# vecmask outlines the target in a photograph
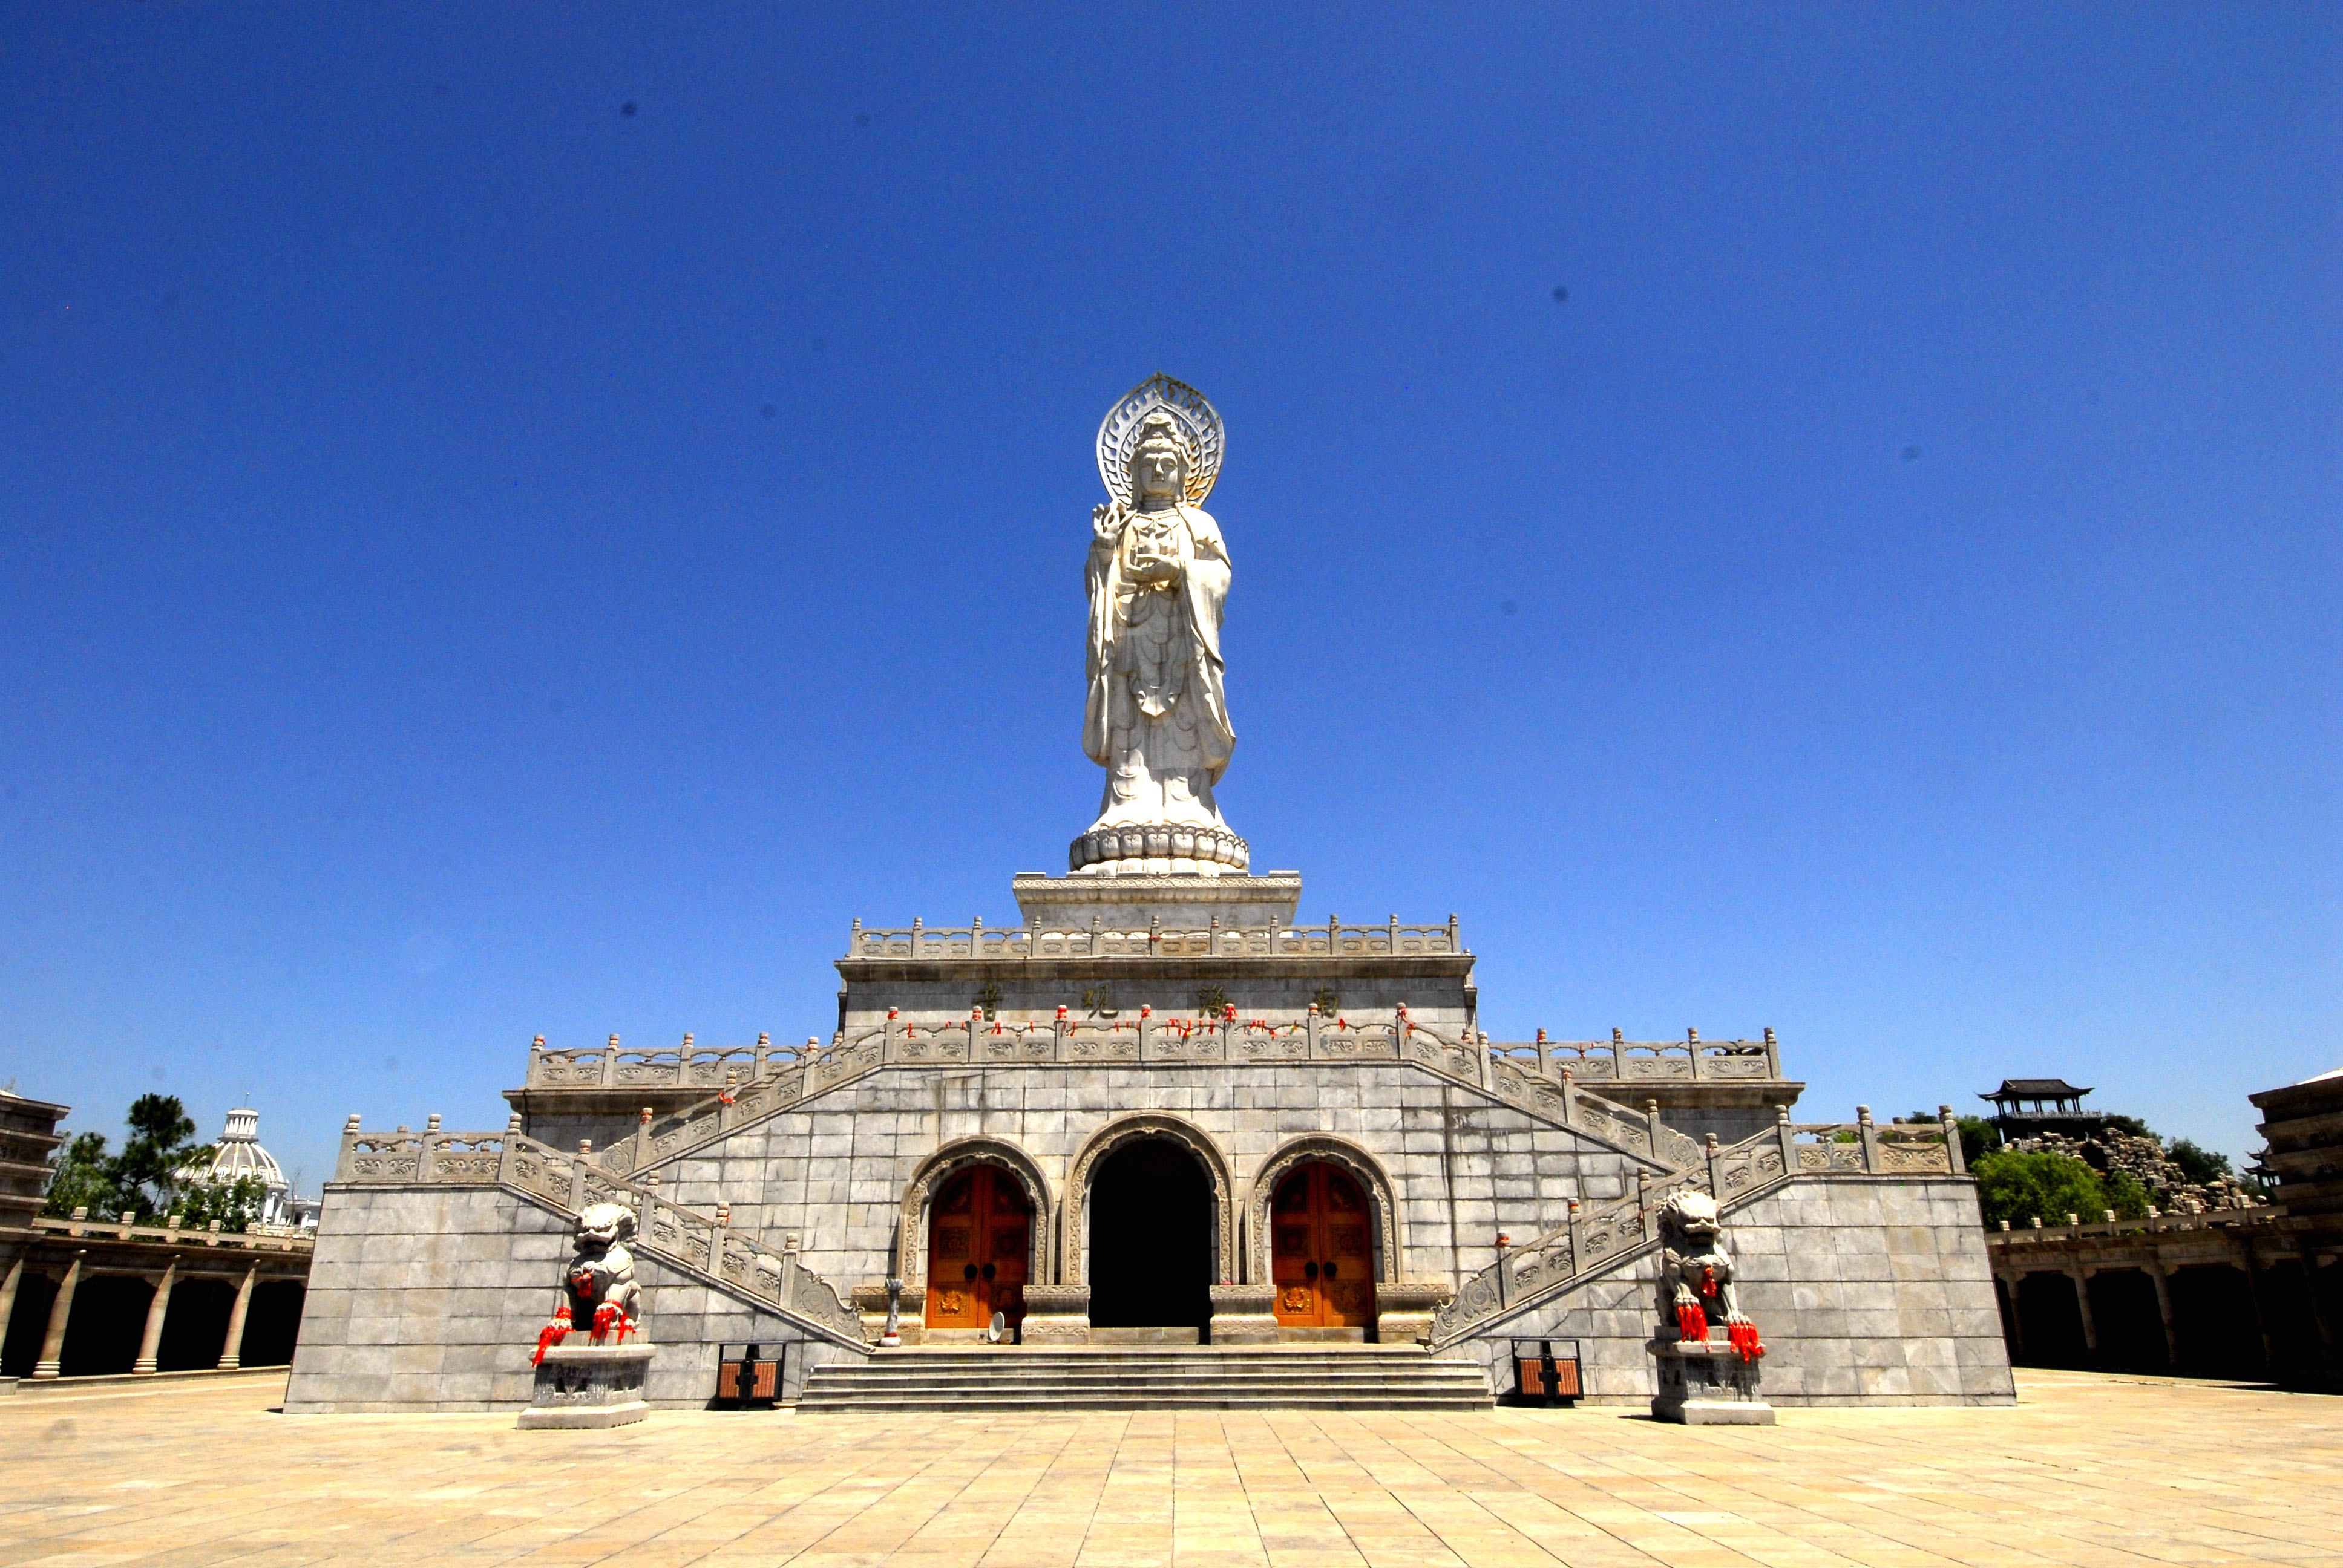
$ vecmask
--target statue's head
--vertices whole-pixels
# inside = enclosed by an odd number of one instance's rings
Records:
[[[1714,1241],[1722,1230],[1715,1201],[1713,1197],[1694,1190],[1686,1189],[1672,1194],[1663,1205],[1660,1213],[1663,1222],[1695,1241]]]
[[[1184,498],[1187,477],[1196,460],[1192,446],[1178,420],[1161,410],[1145,417],[1129,459],[1132,496],[1141,502],[1181,499]]]
[[[633,1238],[637,1228],[636,1216],[630,1209],[612,1201],[588,1204],[578,1215],[576,1229],[576,1244],[580,1251],[598,1256],[616,1244]]]

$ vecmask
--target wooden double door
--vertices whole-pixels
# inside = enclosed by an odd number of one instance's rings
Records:
[[[1325,1162],[1305,1162],[1286,1172],[1273,1193],[1271,1208],[1272,1282],[1276,1291],[1274,1312],[1280,1325],[1301,1328],[1367,1328],[1375,1313],[1372,1209],[1358,1183],[1343,1171]]]
[[[952,1177],[931,1204],[924,1324],[930,1329],[984,1329],[997,1311],[1007,1320],[1004,1339],[1012,1338],[1024,1315],[1023,1288],[1029,1278],[1032,1213],[1021,1183],[1010,1171],[991,1165],[975,1165]]]

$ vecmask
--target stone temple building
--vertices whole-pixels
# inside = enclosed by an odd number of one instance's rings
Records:
[[[325,1204],[287,1409],[317,1412],[521,1406],[531,1395],[530,1348],[551,1304],[576,1215],[598,1201],[631,1210],[654,1404],[707,1403],[726,1344],[781,1352],[783,1392],[804,1409],[1093,1403],[1471,1405],[1516,1394],[1515,1342],[1574,1347],[1584,1398],[1642,1403],[1654,1388],[1664,1202],[1689,1190],[1717,1200],[1745,1310],[1765,1338],[1765,1395],[1775,1403],[2006,1402],[2013,1393],[1973,1190],[1950,1127],[1793,1121],[1800,1091],[1775,1038],[1493,1041],[1482,1030],[1468,929],[1457,920],[1302,922],[1298,871],[1257,871],[1214,798],[1234,744],[1218,633],[1232,569],[1220,525],[1201,509],[1222,452],[1219,418],[1191,387],[1157,377],[1116,405],[1098,440],[1109,499],[1091,518],[1086,749],[1106,770],[1099,816],[1071,841],[1067,874],[1011,878],[1012,921],[854,923],[839,960],[838,1023],[829,1040],[642,1048],[539,1041],[528,1050],[502,1128],[348,1129]]]

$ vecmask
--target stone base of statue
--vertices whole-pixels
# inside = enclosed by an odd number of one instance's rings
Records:
[[[1713,1323],[1706,1342],[1654,1339],[1645,1347],[1656,1361],[1658,1392],[1650,1405],[1654,1419],[1691,1425],[1774,1425],[1775,1410],[1759,1396],[1759,1361],[1745,1361],[1728,1339],[1726,1326]]]
[[[1144,822],[1094,827],[1071,842],[1069,853],[1069,871],[1084,876],[1143,875],[1192,875],[1207,878],[1244,874],[1249,865],[1248,842],[1224,828],[1182,823]]]
[[[531,1405],[520,1413],[517,1424],[520,1430],[600,1430],[642,1422],[649,1409],[645,1398],[649,1365],[655,1352],[652,1345],[636,1342],[618,1345],[567,1344],[548,1346],[537,1367]]]
[[[1203,930],[1215,926],[1231,930],[1282,928],[1292,924],[1302,889],[1300,873],[1289,869],[1254,875],[1234,871],[1217,876],[1093,871],[1062,878],[1026,871],[1012,878],[1012,894],[1027,924],[1045,930],[1086,931],[1097,926],[1110,931],[1145,930],[1153,922],[1166,928]]]
[[[1280,1326],[1274,1315],[1275,1287],[1269,1284],[1222,1284],[1210,1286],[1212,1311],[1209,1332],[1212,1343],[1217,1347],[1252,1344],[1275,1344],[1281,1342]]]
[[[1026,1312],[1021,1329],[1021,1342],[1028,1346],[1079,1346],[1091,1342],[1088,1315],[1090,1294],[1087,1285],[1026,1285],[1023,1292]]]

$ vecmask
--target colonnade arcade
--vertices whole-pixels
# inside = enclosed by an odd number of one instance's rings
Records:
[[[898,1272],[907,1284],[907,1314],[932,1329],[978,1327],[996,1310],[1012,1332],[1023,1314],[1022,1284],[1085,1287],[1099,1326],[1201,1326],[1210,1315],[1209,1287],[1217,1284],[1278,1284],[1279,1320],[1294,1327],[1373,1321],[1374,1285],[1395,1282],[1403,1251],[1396,1194],[1388,1174],[1370,1152],[1346,1140],[1321,1133],[1291,1139],[1243,1172],[1210,1135],[1177,1116],[1149,1112],[1118,1116],[1091,1134],[1053,1182],[1041,1162],[1011,1141],[981,1136],[947,1143],[923,1161],[905,1188],[898,1226]]]
[[[2343,1228],[2330,1216],[2292,1216],[2275,1207],[1993,1231],[1986,1238],[2008,1351],[2015,1364],[2332,1382],[2343,1370]]]
[[[307,1236],[252,1235],[89,1221],[80,1214],[71,1221],[38,1219],[0,1272],[0,1374],[45,1381],[65,1376],[234,1369],[246,1365],[283,1365],[291,1360],[313,1243]]]

